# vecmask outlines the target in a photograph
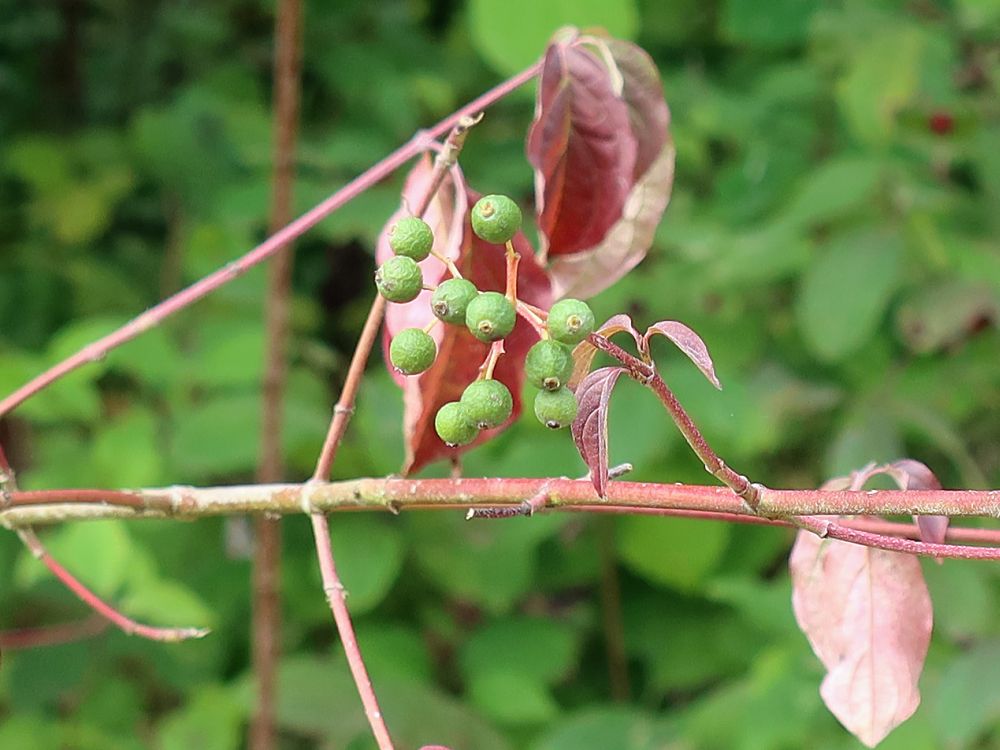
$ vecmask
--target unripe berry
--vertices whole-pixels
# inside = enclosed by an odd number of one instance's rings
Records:
[[[460,402],[448,402],[439,409],[435,417],[435,431],[444,443],[450,447],[465,445],[472,442],[477,436],[479,431]]]
[[[464,323],[468,305],[479,293],[474,284],[466,279],[454,278],[442,282],[433,293],[431,300],[432,313],[439,319],[446,323],[459,324]]]
[[[490,291],[481,293],[468,304],[465,319],[466,325],[472,334],[482,341],[490,342],[505,338],[513,330],[516,320],[516,312],[512,303],[502,294]]]
[[[534,412],[540,422],[551,429],[559,429],[570,425],[576,416],[578,408],[575,396],[568,388],[564,387],[554,391],[543,390],[539,391],[534,400]]]
[[[462,394],[460,401],[470,419],[480,429],[485,429],[497,427],[504,423],[511,415],[513,408],[513,401],[511,393],[503,383],[492,379],[474,381],[468,385]]]
[[[537,388],[553,391],[565,386],[569,381],[573,373],[574,365],[571,350],[565,345],[551,339],[539,341],[529,349],[525,361],[525,372],[529,383]]]
[[[417,261],[425,260],[430,253],[433,243],[433,234],[429,225],[419,217],[409,216],[401,219],[391,228],[388,239],[392,251],[397,255],[409,257]]]
[[[377,270],[375,276],[375,282],[380,294],[390,302],[403,303],[411,301],[417,297],[422,289],[423,283],[421,269],[413,259],[405,256],[395,256],[385,261]]]
[[[547,326],[550,336],[560,342],[572,345],[578,344],[593,332],[595,325],[594,314],[586,303],[579,300],[568,298],[555,303],[548,312]]]
[[[471,216],[472,227],[477,236],[489,243],[502,244],[513,238],[521,225],[522,217],[521,211],[515,202],[507,196],[501,195],[488,195],[479,199],[472,209]]]
[[[436,345],[432,337],[426,332],[418,328],[408,328],[400,331],[392,340],[389,349],[390,360],[395,369],[406,375],[413,375],[426,371],[433,363],[437,352]]]

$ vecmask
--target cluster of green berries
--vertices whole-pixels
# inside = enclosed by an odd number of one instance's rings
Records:
[[[540,389],[534,400],[534,412],[540,422],[550,428],[557,429],[569,426],[577,415],[577,402],[574,394],[567,386],[574,370],[572,347],[584,340],[595,329],[595,318],[587,303],[574,299],[564,299],[554,304],[548,313],[547,326],[548,337],[536,343],[528,352],[525,362],[525,371],[529,383]]]
[[[586,338],[594,329],[594,317],[589,307],[579,300],[565,299],[552,306],[547,319],[547,337],[529,349],[524,368],[529,382],[540,389],[534,403],[535,414],[542,423],[553,429],[569,426],[577,413],[577,403],[567,384],[573,372],[572,346]],[[481,291],[466,278],[450,278],[440,283],[431,296],[430,307],[435,318],[447,324],[464,325],[478,340],[489,343],[508,337],[517,322],[514,302],[497,291]],[[435,430],[449,447],[470,444],[482,430],[498,427],[509,419],[513,408],[513,396],[504,384],[488,377],[475,380],[465,389],[459,400],[442,405],[435,417]],[[405,217],[390,229],[389,243],[394,255],[379,267],[374,278],[380,294],[389,302],[404,303],[414,300],[425,286],[418,262],[430,256],[434,238],[431,228],[418,217]],[[520,228],[522,217],[516,202],[503,195],[491,195],[480,198],[471,211],[472,228],[478,237],[488,243],[503,245],[509,242]],[[406,375],[417,375],[429,369],[437,356],[437,347],[427,329],[410,328],[400,331],[390,342],[389,355],[394,369]]]

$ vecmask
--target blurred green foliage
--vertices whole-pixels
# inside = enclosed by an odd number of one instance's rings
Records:
[[[875,1],[644,0],[532,2],[417,0],[321,2],[306,2],[303,115],[296,202],[304,210],[406,139],[533,58],[557,25],[601,23],[640,42],[660,64],[679,153],[674,197],[647,262],[593,302],[600,316],[627,311],[641,324],[668,318],[689,322],[710,344],[725,390],[718,394],[676,353],[661,358],[667,378],[727,462],[770,486],[806,487],[867,462],[907,455],[928,462],[949,487],[1000,486],[1000,245],[1000,2],[990,0]],[[784,531],[655,519],[560,516],[467,524],[457,512],[334,518],[334,540],[361,640],[391,728],[403,748],[435,741],[459,750],[623,750],[859,747],[820,705],[820,668],[793,623],[784,563],[791,537]],[[264,234],[269,202],[271,3],[258,0],[28,3],[0,0],[0,392],[8,393],[47,365],[243,252]],[[254,693],[248,667],[249,563],[226,555],[223,522],[79,524],[45,533],[56,556],[131,614],[157,623],[213,626],[210,639],[167,647],[109,632],[84,643],[5,653],[0,671],[0,748],[229,748],[241,747]],[[264,274],[257,269],[171,321],[26,402],[0,429],[26,488],[240,482],[252,478],[258,447]],[[297,245],[288,415],[283,435],[291,480],[307,476],[321,444],[330,407],[370,298],[373,239],[398,201],[399,178],[378,186],[324,222]],[[938,621],[918,714],[887,740],[884,748],[984,748],[1000,741],[1000,709],[989,693],[1000,658],[1000,588],[995,565],[952,562],[927,568]],[[304,518],[285,522],[283,662],[279,713],[283,747],[361,750],[372,746],[326,609]],[[627,382],[613,398],[611,458],[636,463],[635,479],[705,483],[706,478],[647,393]],[[462,161],[473,186],[531,199],[531,174],[522,152],[533,103],[521,92],[494,108],[470,138]],[[360,394],[360,408],[335,469],[337,477],[391,474],[402,462],[399,395],[377,360]],[[0,535],[0,628],[28,627],[83,618],[85,610],[6,535]],[[567,435],[552,435],[528,418],[465,461],[468,475],[580,475],[584,470]],[[627,659],[629,697],[612,700],[607,641],[621,639]],[[607,575],[618,575],[621,602],[601,596]],[[624,629],[607,628],[604,607],[620,609]]]

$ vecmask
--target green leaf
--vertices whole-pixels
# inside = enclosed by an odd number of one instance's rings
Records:
[[[251,471],[256,464],[260,430],[260,396],[258,392],[228,394],[211,397],[177,410],[175,417],[176,426],[172,436],[171,456],[178,472],[187,481],[205,481],[215,477]]]
[[[805,227],[830,221],[857,209],[870,207],[870,200],[881,176],[882,168],[880,162],[870,157],[850,156],[839,156],[826,161],[812,172],[800,183],[793,199],[783,217],[795,225]]]
[[[359,515],[354,516],[344,514],[331,519],[330,524],[331,543],[336,557],[338,572],[348,594],[347,603],[353,614],[360,614],[372,609],[383,600],[398,577],[402,567],[403,549],[399,528],[388,519]]]
[[[0,726],[0,747],[22,750],[49,750],[55,747],[59,747],[61,741],[59,727],[47,716],[23,713],[19,715],[6,716]]]
[[[101,426],[92,440],[91,465],[100,486],[128,488],[155,486],[162,482],[163,459],[158,439],[159,426],[156,417],[149,411],[140,407],[135,407],[112,422]]]
[[[412,680],[424,683],[432,682],[434,672],[427,644],[417,629],[403,624],[383,624],[382,618],[376,615],[374,621],[364,621],[363,626],[358,628],[357,637],[360,649],[365,658],[366,664],[374,684],[380,684],[384,680],[404,681]]]
[[[489,612],[501,613],[509,610],[517,599],[530,590],[538,543],[562,526],[565,520],[554,516],[536,516],[532,518],[511,519],[503,524],[468,523],[460,513],[425,513],[406,516],[412,548],[419,568],[438,587],[451,596],[479,604]]]
[[[722,33],[732,42],[749,44],[759,47],[779,47],[804,43],[811,16],[821,4],[818,0],[782,0],[763,6],[753,0],[725,0],[722,19]]]
[[[902,440],[895,417],[890,412],[876,404],[863,403],[850,412],[830,443],[824,464],[826,477],[844,476],[871,462],[887,462],[895,460],[904,455]]]
[[[902,268],[902,247],[897,236],[879,232],[869,231],[839,237],[829,243],[819,258],[808,267],[801,283],[796,308],[798,323],[806,344],[817,358],[830,362],[841,360],[864,345],[875,332],[897,286]]]
[[[680,518],[627,517],[619,519],[616,541],[620,558],[632,570],[653,582],[686,591],[696,590],[716,565],[725,551],[730,531],[728,525]]]
[[[211,627],[216,619],[211,608],[192,591],[181,583],[168,580],[154,579],[144,581],[139,585],[134,586],[128,596],[123,599],[121,606],[130,616],[159,625],[174,627]]]
[[[171,714],[160,724],[158,735],[159,740],[158,747],[162,750],[190,750],[195,747],[201,750],[234,750],[240,746],[243,712],[229,691],[219,685],[209,685],[196,690],[185,706]]]
[[[571,25],[583,28],[596,26],[605,28],[613,37],[631,38],[638,29],[638,14],[633,0],[550,0],[546,2],[535,2],[531,0],[472,0],[469,9],[470,34],[477,52],[499,72],[505,75],[516,73],[541,58],[552,34],[563,26]]]
[[[474,633],[464,645],[459,657],[462,670],[468,679],[495,670],[500,661],[505,671],[519,674],[538,682],[551,684],[563,677],[575,664],[578,647],[577,635],[569,624],[549,619],[522,617],[518,616],[496,620]]]
[[[194,380],[209,387],[259,387],[263,380],[264,344],[264,329],[259,320],[245,320],[236,319],[221,321],[215,325],[203,326],[199,333],[203,341],[202,347],[189,367]]]
[[[930,717],[942,746],[951,747],[967,747],[989,726],[1000,720],[1000,693],[987,687],[995,684],[997,665],[1000,661],[1000,642],[986,641],[977,644],[965,653],[951,659],[937,683],[925,698],[925,705],[929,706]]]
[[[468,692],[472,702],[491,718],[502,724],[518,725],[525,724],[536,724],[550,720],[558,713],[558,707],[543,683],[521,672],[509,670],[503,665],[498,665],[495,670],[478,673],[470,681]]]
[[[946,560],[941,564],[927,564],[923,566],[924,574],[934,605],[935,632],[944,635],[959,645],[994,634],[998,617],[995,580],[985,566],[968,566],[952,560]]]
[[[559,723],[539,741],[530,747],[534,750],[657,750],[668,746],[655,727],[651,718],[635,709],[604,707],[577,714]]]
[[[917,90],[921,55],[926,41],[921,31],[911,26],[899,25],[888,27],[866,43],[860,46],[847,72],[838,83],[837,92],[839,105],[851,129],[859,140],[874,145],[886,144],[893,136],[896,127],[895,118],[900,109],[911,101]]]
[[[130,563],[133,553],[132,542],[124,522],[116,520],[73,524],[60,528],[42,538],[43,543],[54,558],[100,596],[107,597],[113,596],[128,579],[130,574]],[[25,552],[18,564],[17,580],[21,583],[27,585],[49,576],[48,570],[38,561]]]

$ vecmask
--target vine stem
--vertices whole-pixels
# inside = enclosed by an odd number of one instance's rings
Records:
[[[463,118],[480,111],[533,78],[541,67],[539,62],[500,84],[425,131],[418,133],[415,137],[281,230],[273,234],[246,254],[159,303],[123,326],[86,346],[37,376],[5,398],[0,403],[0,416],[7,414],[26,400],[54,382],[88,363],[98,361],[112,350],[159,324],[168,317],[186,308],[270,257],[332,213],[388,176],[412,158],[423,152],[430,141],[445,134]]]
[[[750,511],[743,500],[726,487],[616,481],[609,483],[607,501],[598,498],[590,481],[559,478],[485,478],[411,479],[391,478],[366,478],[327,483],[256,485],[201,488],[179,487],[139,490],[134,495],[152,501],[142,508],[79,499],[79,490],[50,490],[32,493],[31,503],[22,503],[22,492],[8,492],[6,508],[0,510],[0,525],[15,529],[41,524],[114,518],[198,518],[256,513],[282,514],[374,510],[397,513],[402,510],[451,509],[476,510],[475,516],[485,516],[497,506],[522,507],[526,498],[545,497],[536,510],[563,510],[575,512],[675,515],[744,523],[793,526],[801,524],[791,517],[909,515],[981,516],[996,519],[1000,514],[1000,490],[779,490],[760,487],[758,513]],[[874,547],[889,536],[920,537],[916,527],[872,518],[845,519],[811,518],[812,532]],[[895,544],[891,549],[938,557],[973,559],[1000,559],[1000,548],[959,545]],[[1000,545],[1000,529],[948,528],[947,539]],[[173,499],[167,507],[162,503],[164,496]],[[101,490],[87,490],[94,499]]]
[[[209,629],[194,628],[162,628],[141,624],[120,612],[95,594],[51,556],[31,528],[18,529],[19,537],[35,558],[39,560],[74,594],[97,613],[127,634],[134,635],[155,641],[172,642],[207,636]]]
[[[330,539],[327,517],[320,513],[312,513],[311,519],[324,590],[335,620],[351,673],[363,705],[366,717],[380,750],[393,750],[393,745],[357,642],[345,598],[345,591],[336,569]]]
[[[761,486],[750,482],[747,477],[732,470],[715,452],[662,378],[656,371],[654,366],[636,357],[601,335],[590,334],[588,341],[623,364],[630,377],[651,389],[656,394],[693,451],[702,462],[706,471],[718,479],[746,502],[750,509],[756,512],[759,507]]]
[[[64,644],[92,638],[104,632],[109,626],[109,621],[96,613],[86,618],[77,621],[51,625],[0,631],[0,650],[19,650]]]
[[[311,516],[313,533],[325,591],[351,672],[372,732],[381,750],[393,750],[393,745],[357,641],[345,596],[345,591],[336,569],[329,532],[328,520],[322,512],[312,512]],[[320,482],[328,477],[351,415],[359,388],[385,312],[386,304],[382,295],[376,295],[351,360],[341,394],[334,409],[330,424],[314,472],[312,482]],[[436,157],[427,189],[413,212],[415,216],[423,217],[451,168],[455,166],[469,130],[482,118],[463,116],[458,119]],[[454,275],[458,272],[453,263],[448,259],[445,264]]]

